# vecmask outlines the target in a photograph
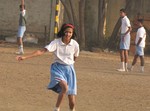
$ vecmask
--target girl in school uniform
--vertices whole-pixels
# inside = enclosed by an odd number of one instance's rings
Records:
[[[60,111],[60,106],[64,97],[66,93],[68,96],[70,111],[75,111],[75,95],[77,94],[77,90],[76,75],[74,68],[74,63],[76,59],[79,55],[79,45],[74,39],[76,35],[74,26],[71,24],[63,24],[60,31],[57,33],[58,38],[52,41],[49,45],[45,46],[45,48],[36,51],[29,55],[25,56],[17,56],[17,60],[19,61],[34,57],[41,55],[48,51],[53,53],[54,57],[54,60],[51,66],[50,70],[51,76],[51,80],[48,86],[48,89],[50,89],[54,91],[59,94],[58,97],[54,111]]]

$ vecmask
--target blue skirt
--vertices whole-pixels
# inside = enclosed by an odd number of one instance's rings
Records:
[[[68,90],[67,94],[70,95],[76,95],[77,93],[77,87],[76,78],[76,74],[74,68],[74,66],[72,65],[66,65],[55,62],[55,63],[52,64],[51,67],[50,71],[51,75],[50,84],[49,82],[48,89],[50,89],[58,93],[62,92],[61,91],[61,88],[59,84],[59,83],[61,80],[66,82],[68,85]]]

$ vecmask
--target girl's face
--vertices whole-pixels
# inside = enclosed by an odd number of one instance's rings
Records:
[[[64,37],[66,40],[70,40],[73,34],[73,29],[72,28],[68,28],[63,32],[65,33]]]
[[[122,11],[120,11],[120,17],[124,17],[126,14]]]
[[[25,9],[25,6],[23,5],[20,6],[20,11],[24,11],[22,10]]]

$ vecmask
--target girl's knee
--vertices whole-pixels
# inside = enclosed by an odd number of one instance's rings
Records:
[[[61,81],[60,84],[62,90],[61,93],[67,93],[68,89],[68,86],[66,82],[65,81]]]
[[[67,93],[68,91],[68,86],[66,86],[62,88],[62,93]]]

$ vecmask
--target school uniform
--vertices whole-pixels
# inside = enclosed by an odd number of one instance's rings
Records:
[[[129,50],[130,46],[130,31],[129,33],[125,35],[126,31],[127,33],[128,27],[132,27],[131,26],[130,22],[127,16],[124,16],[121,20],[121,38],[120,45],[120,49]],[[123,39],[123,37],[124,37],[124,38]]]
[[[19,23],[19,25],[17,37],[19,37],[23,38],[24,34],[24,33],[26,30],[26,18],[27,20],[26,10],[24,10],[20,12]]]
[[[142,39],[142,40],[138,46],[136,46],[136,50],[135,54],[140,56],[144,56],[145,40],[146,40],[146,29],[145,31],[144,27],[140,27],[137,32],[136,37],[135,43],[136,45],[141,37]]]
[[[62,38],[57,39],[53,40],[50,44],[45,47],[49,52],[53,52],[54,58],[54,60],[51,66],[50,71],[51,75],[51,79],[49,85],[48,84],[48,89],[50,89],[58,93],[62,92],[61,91],[61,87],[59,86],[59,82],[62,80],[66,82],[68,85],[68,90],[67,94],[70,95],[75,95],[77,94],[77,90],[76,75],[74,68],[74,57],[78,57],[79,55],[79,45],[75,40],[71,39],[70,43],[68,44],[67,45],[62,42]]]

